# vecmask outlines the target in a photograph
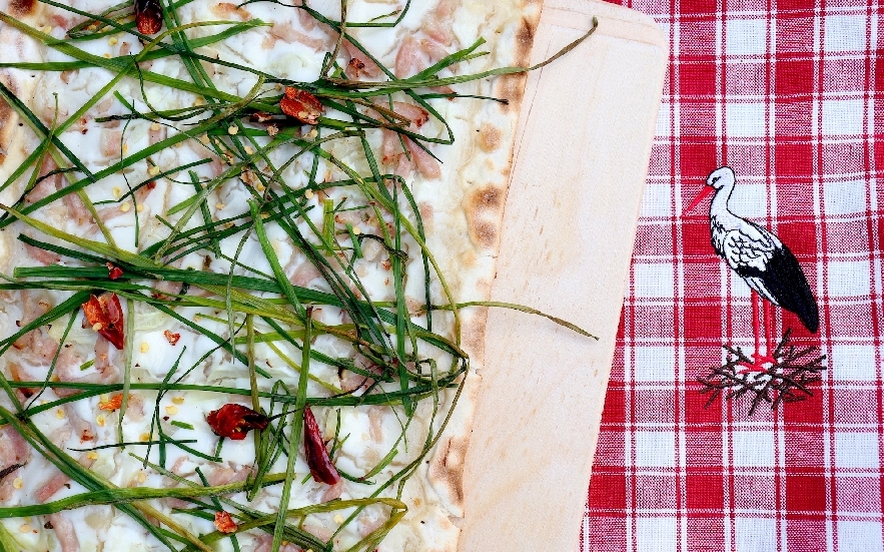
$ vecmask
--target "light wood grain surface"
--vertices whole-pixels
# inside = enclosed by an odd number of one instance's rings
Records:
[[[598,31],[569,55],[531,74],[523,107],[493,299],[523,303],[574,322],[598,336],[598,341],[587,340],[543,319],[495,309],[489,314],[483,379],[466,466],[466,518],[460,552],[518,551],[571,552],[576,548],[614,348],[615,339],[666,66],[667,48],[661,33],[648,17],[618,6],[590,0],[547,0],[535,40],[533,59],[541,62],[590,27],[592,15],[601,22]]]

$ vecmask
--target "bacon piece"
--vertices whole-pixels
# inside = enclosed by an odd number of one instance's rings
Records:
[[[80,417],[73,405],[68,403],[63,406],[68,422],[68,427],[71,428],[79,439],[81,443],[93,441],[95,438],[95,432],[91,423]],[[79,462],[84,465],[87,463],[91,464],[95,460],[90,460],[85,455],[80,457]]]
[[[403,41],[397,54],[394,64],[394,71],[397,77],[402,78],[412,75],[420,71],[421,58],[418,40],[409,34]]]
[[[409,119],[410,122],[409,129],[415,131],[422,127],[429,119],[429,115],[428,111],[421,107],[410,103],[396,101],[392,103],[393,109],[396,113]]]
[[[62,552],[78,552],[81,550],[74,525],[62,512],[49,515],[47,519],[54,531],[60,543]]]
[[[91,295],[89,300],[82,305],[86,319],[93,329],[112,343],[118,350],[122,350],[124,345],[123,314],[121,305],[118,296],[114,293],[107,292],[99,296]]]
[[[43,162],[40,172],[43,179],[26,196],[27,202],[36,202],[65,187],[61,172],[49,175],[59,168],[48,155]],[[64,205],[68,210],[68,217],[75,219],[80,225],[91,220],[91,215],[77,195],[72,193],[68,193],[63,196],[62,201]],[[106,136],[110,131],[102,131],[100,148],[110,147],[106,141],[110,138]],[[81,124],[86,119],[80,119]],[[119,132],[116,140],[119,140]]]
[[[44,328],[40,327],[28,332],[12,344],[22,359],[26,360],[30,364],[40,366],[48,366],[57,353],[58,343],[44,332]],[[48,312],[52,305],[51,298],[42,294],[22,290],[20,294],[20,303],[22,307],[21,319],[16,323],[20,327],[24,327]]]
[[[327,486],[321,497],[322,502],[328,502],[337,499],[341,497],[344,485],[343,483],[343,479],[339,479],[337,483]]]
[[[119,157],[121,154],[121,148],[122,132],[119,130],[101,130],[99,147],[101,154],[106,157]]]
[[[292,87],[286,87],[284,96],[280,102],[280,109],[287,115],[302,123],[312,125],[316,125],[320,116],[322,115],[324,108],[320,101],[312,94],[306,91]]]
[[[247,407],[238,404],[230,403],[210,413],[207,417],[207,422],[215,434],[223,437],[227,437],[233,440],[243,440],[251,429],[264,430],[270,422],[266,416]]]
[[[382,164],[391,165],[397,164],[397,174],[404,174],[400,171],[408,172],[410,165],[414,166],[423,177],[430,179],[440,178],[441,174],[441,168],[438,161],[410,138],[402,137],[411,159],[411,164],[404,156],[399,135],[390,129],[382,129]],[[428,112],[419,106],[403,102],[393,102],[394,111],[410,120],[408,129],[413,132],[417,132],[423,124],[427,122],[429,118]]]
[[[0,464],[4,471],[17,466],[22,466],[30,460],[31,450],[24,438],[14,429],[10,425],[5,426],[0,434]],[[8,500],[15,490],[14,485],[15,476],[13,476],[15,469],[11,472],[7,472],[7,476],[0,481],[0,500],[4,501]]]
[[[177,458],[177,459],[171,467],[169,471],[181,477],[185,477],[196,473],[193,469],[186,470],[182,467],[185,463],[190,461],[190,458],[186,455],[184,455]],[[179,498],[165,498],[165,504],[171,508],[178,508],[182,509],[192,506],[192,503]],[[167,488],[175,487],[177,485],[173,479],[164,477],[162,485]]]
[[[62,187],[62,176],[59,172],[48,176],[49,174],[58,169],[58,167],[54,162],[51,157],[47,155],[44,160],[40,169],[41,179],[31,191],[26,196],[26,200],[30,203],[36,202],[44,198],[53,193]]]
[[[430,40],[420,40],[420,50],[425,53],[431,64],[434,64],[448,55],[448,52],[437,42]]]
[[[221,18],[228,19],[235,15],[243,21],[246,21],[252,19],[252,14],[245,9],[231,3],[225,2],[221,2],[211,8],[213,13]]]
[[[318,51],[323,50],[326,46],[326,40],[322,38],[318,38],[312,37],[297,30],[292,26],[290,22],[277,23],[272,26],[269,31],[270,36],[262,43],[262,47],[267,48],[272,48],[275,44],[276,40],[282,40],[288,44],[299,43]]]
[[[350,57],[345,73],[350,79],[356,79],[363,75],[372,78],[376,78],[381,75],[381,71],[380,67],[348,40],[344,40],[343,44],[345,51]]]
[[[140,33],[147,35],[153,35],[160,31],[163,22],[162,7],[159,0],[134,0],[134,8],[137,28]]]
[[[309,406],[305,406],[304,413],[304,443],[307,462],[312,476],[315,481],[331,485],[337,484],[341,478],[330,458],[322,437],[321,431]]]
[[[158,123],[154,122],[149,125],[149,133],[148,131],[149,143],[151,145],[153,145],[167,138],[167,127]]]
[[[9,369],[12,380],[17,382],[30,380],[32,381],[36,379],[32,377],[17,363],[13,362],[9,362],[7,365]],[[38,390],[34,388],[18,388],[16,391],[20,399],[27,399],[34,395]]]
[[[219,486],[233,483],[246,481],[252,472],[251,467],[245,466],[237,470],[230,466],[222,466],[212,470],[207,476],[207,480],[210,486]]]
[[[50,498],[70,481],[70,477],[60,471],[56,471],[56,473],[42,486],[35,492],[35,499],[41,504],[47,502]],[[94,460],[89,459],[85,454],[78,457],[78,463],[84,467],[89,468],[94,464]]]
[[[78,224],[82,225],[88,222],[92,222],[92,216],[79,196],[74,193],[66,193],[61,201],[68,210],[68,216],[76,220]]]
[[[292,271],[288,271],[291,275],[290,280],[294,285],[304,287],[317,278],[320,278],[322,275],[313,263],[301,263]]]
[[[67,382],[98,383],[103,384],[112,383],[118,380],[119,372],[117,368],[115,355],[118,354],[116,348],[112,349],[110,340],[100,338],[95,341],[94,352],[94,372],[90,372],[84,376],[80,368],[85,359],[78,347],[74,346],[64,348],[59,356],[55,373],[60,381]],[[56,394],[60,397],[67,397],[79,392],[80,390],[54,387]],[[129,409],[135,402],[130,400],[136,395],[130,395]]]
[[[405,143],[411,156],[412,161],[420,174],[427,179],[435,179],[441,177],[441,168],[437,159],[435,158],[409,138],[405,138]]]
[[[35,499],[40,503],[44,503],[50,499],[57,492],[69,482],[70,480],[69,476],[61,472],[57,472],[44,484],[35,492]]]
[[[422,31],[434,41],[443,44],[451,44],[453,38],[450,26],[439,21],[434,18],[430,18],[422,27]]]
[[[459,2],[458,0],[440,0],[437,5],[432,15],[427,18],[422,26],[423,32],[433,40],[444,45],[451,45],[453,38],[452,28],[451,24],[454,19],[454,12]]]

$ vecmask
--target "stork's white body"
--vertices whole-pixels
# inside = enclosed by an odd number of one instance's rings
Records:
[[[735,215],[727,207],[735,182],[731,180],[716,191],[710,210],[710,218],[711,240],[714,248],[733,270],[742,273],[749,267],[765,273],[776,251],[783,249],[783,244],[773,233],[758,225]],[[760,277],[744,276],[746,283],[763,297],[775,304],[780,305],[777,300],[764,285],[764,279]]]
[[[728,167],[721,167],[710,174],[706,181],[707,187],[685,211],[690,210],[709,194],[714,193],[709,213],[712,245],[719,256],[763,298],[774,304],[797,314],[807,329],[812,333],[817,332],[819,321],[818,307],[806,278],[796,258],[780,239],[764,227],[737,216],[729,210],[728,203],[735,184],[735,173]]]

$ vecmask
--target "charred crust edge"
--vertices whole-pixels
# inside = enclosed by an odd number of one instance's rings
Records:
[[[513,61],[515,66],[524,67],[530,67],[532,47],[539,18],[539,8],[537,8],[537,14],[520,18],[518,29],[515,32],[513,48]],[[508,100],[508,104],[503,104],[502,108],[506,111],[514,106],[518,107],[521,102],[527,80],[527,71],[501,76],[498,86],[498,96]],[[529,6],[534,2],[528,2]]]
[[[11,0],[9,4],[11,14],[16,17],[21,17],[29,15],[36,11],[37,1],[35,0]]]

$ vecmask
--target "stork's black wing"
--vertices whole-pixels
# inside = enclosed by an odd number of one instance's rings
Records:
[[[773,298],[775,303],[782,308],[795,313],[811,333],[816,333],[819,326],[819,309],[807,280],[796,258],[784,244],[774,249],[763,270],[749,265],[735,268],[738,275],[763,286],[769,296]]]

